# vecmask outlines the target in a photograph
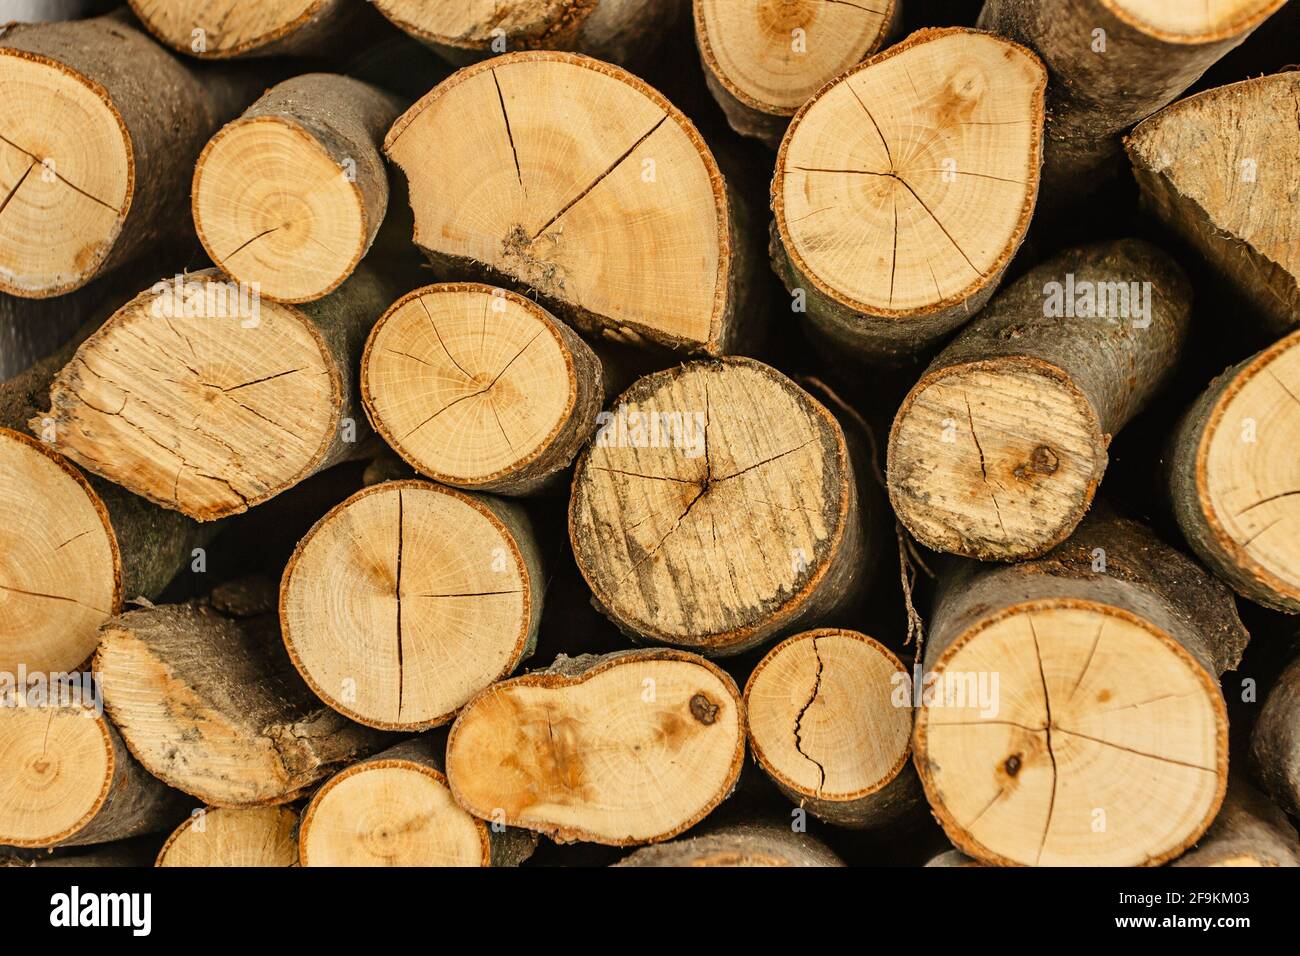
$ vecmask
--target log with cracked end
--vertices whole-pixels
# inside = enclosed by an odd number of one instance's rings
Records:
[[[1110,517],[1090,516],[1064,544],[1037,561],[990,567],[968,562],[942,580],[925,650],[925,673],[934,676],[914,731],[915,762],[934,814],[956,847],[980,862],[1007,865],[1157,865],[1181,854],[1210,827],[1225,793],[1228,757],[1227,711],[1217,678],[1237,664],[1247,639],[1228,589],[1188,558],[1158,541],[1140,524]]]
[[[1008,287],[938,355],[901,404],[890,433],[887,460],[889,497],[900,520],[926,547],[985,560],[1012,560],[1040,555],[1065,539],[1086,513],[1107,466],[1109,441],[1150,399],[1175,370],[1188,331],[1192,290],[1182,269],[1158,248],[1139,240],[1125,238],[1071,249],[1036,267]]]
[[[918,780],[909,760],[913,719],[908,673],[892,651],[862,633],[828,627],[796,635],[775,646],[755,667],[744,690],[748,737],[754,758],[787,797],[819,818],[838,826],[877,829],[898,821],[924,802]]]
[[[1295,533],[1300,513],[1300,466],[1293,452],[1300,437],[1300,332],[1295,332],[1229,369],[1213,380],[1186,412],[1173,437],[1168,461],[1170,496],[1173,512],[1185,537],[1198,556],[1238,592],[1256,602],[1288,613],[1300,613],[1300,542]]]
[[[7,92],[0,104],[0,291],[32,299],[60,295],[82,287],[92,279],[186,234],[189,226],[189,189],[194,160],[213,133],[257,97],[262,78],[260,71],[216,74],[196,71],[178,61],[117,13],[91,20],[11,26],[0,35],[0,84]]]
[[[792,116],[825,83],[879,49],[899,24],[903,0],[869,0],[859,3],[828,3],[817,0],[694,0],[694,30],[707,85],[735,131],[759,139],[776,148]]]
[[[1267,696],[1251,735],[1251,764],[1256,778],[1279,805],[1288,812],[1300,818],[1300,658],[1296,658],[1284,669]]]
[[[393,295],[389,282],[364,266],[332,294],[319,301],[295,306],[261,301],[247,288],[229,282],[213,269],[158,282],[117,311],[99,331],[84,341],[50,386],[51,416],[31,421],[34,432],[52,426],[56,449],[86,468],[159,505],[205,522],[248,510],[319,471],[357,454],[360,439],[368,434],[354,382],[367,331]]]
[[[366,725],[387,730],[422,730],[449,722],[466,702],[488,685],[510,675],[535,648],[544,587],[540,556],[527,515],[518,504],[486,495],[472,495],[419,479],[383,483],[363,489],[324,515],[301,541],[283,574],[280,604],[282,635],[292,660],[317,695],[333,708]]]
[[[58,692],[63,701],[16,707],[10,700],[0,710],[0,765],[7,769],[0,786],[0,844],[22,847],[74,846],[105,843],[172,828],[193,803],[146,772],[129,753],[117,731],[83,694],[72,693],[90,682],[91,674],[78,674]]]
[[[226,59],[239,57],[292,56],[317,56],[341,50],[354,38],[356,29],[364,22],[364,5],[345,0],[278,0],[274,2],[248,3],[241,0],[128,0],[133,11],[149,31],[168,47],[187,55],[205,59]]]
[[[402,110],[404,101],[373,86],[345,76],[317,72],[294,77],[270,89],[238,119],[222,128],[203,150],[194,169],[192,209],[196,232],[216,266],[238,281],[257,287],[262,298],[283,302],[313,302],[342,285],[371,247],[388,210],[390,178],[378,146],[385,132]]]
[[[643,62],[677,20],[686,0],[516,0],[504,5],[496,0],[374,0],[375,7],[397,27],[424,43],[455,65],[464,65],[507,51],[542,49],[572,51],[615,63]]]
[[[726,798],[736,785],[744,755],[744,704],[732,678],[698,655],[662,649],[557,659],[551,668],[493,685],[468,704],[452,726],[447,746],[447,775],[455,800],[478,818],[539,831],[559,842],[585,841],[618,846],[665,841],[694,825]]]
[[[602,362],[578,335],[530,299],[502,289],[471,283],[433,285],[414,290],[393,304],[372,329],[361,363],[361,393],[368,417],[378,433],[416,470],[434,480],[457,487],[515,495],[530,494],[554,486],[596,427],[604,396]]]
[[[722,868],[811,867],[841,867],[845,865],[827,846],[806,834],[792,832],[788,826],[746,823],[718,827],[705,833],[639,849],[614,865],[618,867],[699,867]]]
[[[1171,864],[1178,867],[1300,867],[1300,842],[1295,829],[1282,811],[1246,781],[1245,777],[1233,776],[1221,809],[1213,824],[1194,848]]]
[[[780,372],[750,358],[696,361],[644,377],[624,393],[577,465],[569,511],[569,532],[577,565],[591,588],[595,604],[633,639],[672,644],[712,655],[736,654],[781,633],[821,623],[857,605],[875,562],[877,517],[861,496],[844,431],[828,411]]]
[[[977,26],[1009,37],[1035,50],[1051,73],[1042,178],[1042,207],[1052,213],[1065,209],[1118,172],[1122,156],[1121,133],[1171,102],[1282,5],[1286,0],[1221,0],[1199,4],[1185,0],[985,0]]]
[[[205,808],[194,813],[172,833],[157,854],[155,864],[159,867],[290,867],[298,864],[298,843],[297,839],[298,813],[285,806],[241,808]]]
[[[1124,141],[1147,207],[1205,257],[1212,267],[1281,335],[1300,324],[1300,246],[1294,239],[1300,232],[1300,206],[1291,197],[1295,182],[1300,178],[1300,122],[1296,121],[1300,92],[1300,72],[1294,71],[1245,80],[1182,99],[1141,123]]]
[[[631,342],[647,341],[690,352],[728,353],[756,334],[759,312],[746,306],[746,296],[757,287],[758,256],[736,195],[728,190],[716,161],[692,123],[657,91],[615,66],[565,52],[510,53],[459,71],[416,103],[394,124],[385,141],[385,154],[407,174],[415,220],[415,242],[448,277],[505,281],[534,291],[551,311],[590,334]]]
[[[533,854],[539,836],[533,832],[478,819],[454,802],[445,777],[440,747],[426,735],[409,740],[341,771],[318,790],[303,813],[299,841],[301,866],[517,866]]]
[[[770,246],[774,267],[792,294],[802,294],[812,332],[831,347],[868,360],[897,362],[923,349],[968,320],[990,298],[1027,231],[1037,195],[1046,72],[1036,55],[1010,40],[962,28],[923,29],[845,73],[816,93],[796,114],[781,144],[771,190],[774,219]]]
[[[298,675],[278,638],[274,586],[241,581],[218,587],[206,602],[150,607],[130,611],[105,623],[95,661],[108,712],[136,758],[156,777],[212,806],[235,807],[289,802],[345,764],[380,749],[389,741],[385,734],[352,722],[320,702]],[[244,600],[238,593],[252,587],[253,600]]]

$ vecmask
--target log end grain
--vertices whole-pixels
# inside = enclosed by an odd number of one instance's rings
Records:
[[[765,824],[742,824],[722,827],[702,835],[689,837],[639,849],[615,865],[619,867],[694,867],[717,868],[818,867],[841,867],[845,864],[825,845],[806,834],[792,832],[789,828]]]
[[[156,867],[288,867],[298,864],[298,845],[296,835],[299,814],[285,807],[258,807],[254,808],[209,808],[196,812],[171,834],[157,855]]]
[[[249,4],[233,0],[129,0],[132,9],[152,34],[173,49],[191,56],[208,59],[222,59],[283,53],[321,53],[320,44],[331,25],[342,22],[349,14],[344,0],[278,0],[274,3]]]

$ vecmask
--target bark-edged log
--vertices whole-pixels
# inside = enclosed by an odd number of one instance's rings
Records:
[[[1300,842],[1295,829],[1283,813],[1242,777],[1233,776],[1222,806],[1213,824],[1194,848],[1171,865],[1178,867],[1300,867]]]
[[[467,704],[453,725],[447,743],[447,776],[456,801],[477,817],[543,832],[557,842],[585,841],[617,846],[665,841],[694,825],[725,799],[736,785],[744,755],[744,704],[732,678],[698,655],[662,649],[621,652],[602,656],[559,657],[550,668],[493,685]]]
[[[738,824],[716,828],[706,833],[638,849],[614,865],[618,867],[841,867],[845,864],[824,844],[806,834],[793,832],[787,827],[764,824]]]
[[[1267,697],[1252,732],[1251,741],[1251,761],[1255,777],[1279,805],[1294,816],[1300,817],[1300,658],[1296,658],[1283,670]]]
[[[238,119],[222,128],[202,150],[193,173],[192,210],[197,234],[216,266],[238,281],[257,286],[263,298],[283,302],[311,302],[339,288],[372,246],[389,206],[389,177],[378,144],[405,104],[397,97],[357,80],[335,74],[315,73],[296,76],[270,89]]]
[[[1007,288],[937,356],[903,402],[895,418],[888,445],[888,483],[891,501],[901,521],[926,547],[985,560],[1012,560],[1040,555],[1066,538],[1086,513],[1107,465],[1109,441],[1147,402],[1174,370],[1188,331],[1192,289],[1175,261],[1145,241],[1126,239],[1098,243],[1066,251],[1035,268]]]
[[[113,5],[112,0],[9,0],[2,11],[5,22],[42,22],[78,19],[102,13]]]
[[[602,361],[578,335],[530,299],[502,289],[471,283],[425,286],[402,297],[383,314],[369,336],[361,364],[360,386],[366,413],[373,427],[414,469],[432,479],[456,487],[514,495],[530,494],[553,485],[595,429],[604,398]]]
[[[336,51],[355,39],[355,29],[363,23],[365,7],[347,0],[280,0],[251,4],[235,0],[128,0],[133,11],[148,30],[164,44],[179,52],[196,57],[210,59],[275,56],[314,56]]]
[[[171,834],[156,855],[155,866],[160,867],[285,867],[298,865],[297,829],[299,816],[294,810],[280,806],[241,808],[206,808],[196,811]]]

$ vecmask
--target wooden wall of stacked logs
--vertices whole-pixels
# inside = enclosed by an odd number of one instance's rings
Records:
[[[132,0],[128,3],[0,1],[0,83],[0,861],[17,865],[299,866],[364,865],[1300,865],[1300,127],[1300,1],[988,0],[983,4],[785,0]]]

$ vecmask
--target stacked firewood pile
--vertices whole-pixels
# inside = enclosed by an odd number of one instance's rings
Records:
[[[1300,644],[1300,72],[1293,67],[1300,11],[1281,0],[988,0],[984,3],[782,0],[130,0],[129,8],[55,0],[0,0],[0,55],[0,860],[20,865],[1159,865],[1300,865]]]

